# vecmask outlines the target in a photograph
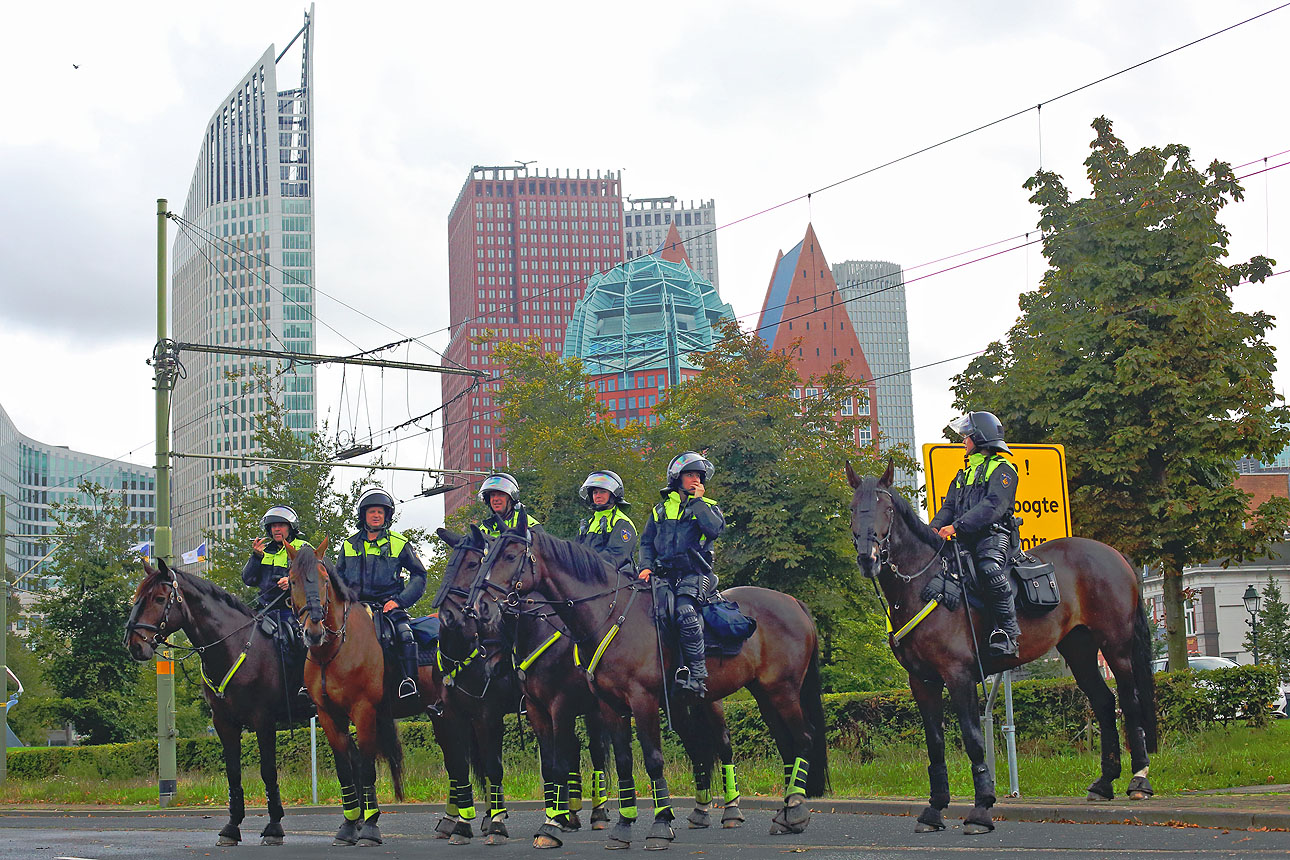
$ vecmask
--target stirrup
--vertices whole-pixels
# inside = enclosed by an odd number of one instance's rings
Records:
[[[398,698],[402,699],[417,695],[417,686],[415,681],[411,677],[403,679],[398,688]]]
[[[1020,637],[1015,637],[1003,628],[997,628],[989,635],[988,646],[992,653],[1002,656],[1016,656],[1018,651],[1016,641]]]

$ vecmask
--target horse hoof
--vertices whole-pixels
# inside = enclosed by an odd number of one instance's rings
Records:
[[[458,833],[453,833],[449,838],[449,843],[452,845],[467,845],[471,844],[472,838],[471,836]]]
[[[977,806],[964,818],[963,833],[969,835],[977,835],[993,831],[995,828],[988,808]]]
[[[508,837],[506,834],[498,832],[491,832],[486,839],[485,844],[490,846],[503,845],[507,843]]]
[[[609,825],[609,815],[602,805],[601,807],[593,807],[591,814],[591,830],[600,830],[607,829]]]
[[[269,846],[279,846],[284,844],[284,837],[278,836],[262,836],[260,845]]]
[[[1135,776],[1131,780],[1126,793],[1129,800],[1139,801],[1144,800],[1153,795],[1153,791],[1148,780],[1145,776]]]
[[[661,837],[648,837],[645,841],[645,850],[651,851],[666,850],[671,848],[671,840]]]
[[[343,840],[339,838],[335,838],[331,844],[334,847],[353,847],[356,843],[352,841]]]
[[[704,807],[697,807],[689,813],[687,820],[689,829],[700,829],[709,828],[711,821],[711,817],[709,811]]]
[[[941,832],[945,830],[945,825],[941,824],[942,825],[927,824],[920,821],[916,825],[914,833]]]
[[[928,805],[918,817],[915,832],[917,833],[938,832],[946,830],[943,816],[940,810],[933,806]]]
[[[217,847],[230,847],[239,845],[239,840],[234,839],[221,835],[217,841]]]
[[[562,841],[555,837],[545,834],[539,834],[534,837],[533,846],[536,849],[550,849],[562,847]]]
[[[993,824],[988,826],[980,823],[972,822],[965,822],[962,829],[963,833],[967,835],[978,835],[990,832],[994,830]]]
[[[611,836],[606,841],[603,847],[607,850],[613,850],[630,849],[630,842],[621,840]]]
[[[1112,798],[1104,796],[1096,792],[1088,791],[1086,798],[1086,802],[1109,802]]]
[[[740,827],[745,823],[745,818],[739,806],[733,803],[725,806],[721,820],[723,829],[732,829]]]
[[[381,838],[363,837],[358,840],[357,845],[359,847],[371,847],[383,844]]]

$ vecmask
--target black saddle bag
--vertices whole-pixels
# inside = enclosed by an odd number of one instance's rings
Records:
[[[1047,612],[1060,604],[1061,599],[1052,563],[1042,562],[1030,556],[1021,556],[1014,560],[1013,572],[1017,577],[1020,602],[1025,608],[1035,612]]]

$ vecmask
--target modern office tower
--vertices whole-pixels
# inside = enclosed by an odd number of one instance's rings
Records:
[[[669,387],[698,373],[690,354],[710,350],[717,336],[713,328],[723,319],[734,319],[731,305],[722,301],[715,286],[692,268],[676,225],[669,226],[662,249],[648,256],[631,259],[603,273],[593,275],[582,300],[577,303],[566,331],[563,356],[580,358],[597,391],[597,398],[608,406],[620,427],[632,420],[654,423],[653,408]]]
[[[832,266],[832,271],[856,334],[877,385],[876,411],[881,451],[900,446],[917,459],[921,459],[915,440],[905,289],[901,266],[890,262],[849,260]]]
[[[312,64],[315,18],[312,4],[301,28],[281,54],[271,44],[217,108],[205,130],[173,248],[172,335],[175,341],[296,352],[315,351],[314,310]],[[303,434],[317,429],[313,366],[228,355],[182,352],[187,377],[177,380],[172,397],[172,450],[181,454],[244,456],[255,453],[255,416],[263,411],[264,393],[243,394],[241,386],[256,366],[268,367],[281,387],[290,426]],[[207,533],[227,534],[229,528],[216,479],[230,472],[249,485],[263,476],[265,468],[235,460],[211,460],[176,457],[172,474],[172,512],[175,554],[195,549]],[[282,59],[298,44],[299,81],[291,86],[284,80],[296,64]]]
[[[653,253],[664,241],[671,226],[675,226],[684,245],[692,268],[701,275],[714,287],[719,288],[715,200],[701,201],[696,205],[692,200],[688,205],[678,205],[677,197],[672,196],[659,198],[627,198],[623,219],[626,260]]]
[[[844,362],[850,375],[857,380],[873,380],[873,374],[841,299],[838,288],[812,226],[808,224],[804,239],[787,252],[779,251],[756,329],[771,350],[796,356],[801,383],[794,396],[805,398],[816,396],[819,390],[810,385],[810,379],[828,373],[834,365]],[[878,428],[871,406],[876,400],[877,387],[870,381],[864,386],[868,396],[845,401],[836,417],[855,421],[855,443],[860,446],[873,445]]]
[[[122,495],[129,508],[131,521],[138,527],[138,541],[150,540],[155,517],[155,469],[73,450],[63,446],[40,442],[24,435],[15,427],[4,408],[0,405],[0,494],[6,498],[6,521],[0,524],[6,531],[4,562],[19,579],[11,586],[24,605],[30,605],[49,583],[45,568],[37,565],[58,547],[49,510],[55,503],[75,498],[88,501],[78,490],[82,482],[92,482]]]
[[[506,469],[494,396],[500,385],[500,369],[492,349],[494,342],[539,339],[547,351],[563,352],[566,325],[590,278],[623,262],[622,205],[619,174],[614,171],[536,171],[523,166],[477,167],[472,167],[449,217],[449,291],[451,335],[444,362],[490,373],[490,379],[478,384],[459,376],[442,376],[444,469],[491,471]],[[467,485],[446,494],[445,507],[449,513],[472,499]]]

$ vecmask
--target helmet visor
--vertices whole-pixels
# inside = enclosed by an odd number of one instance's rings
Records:
[[[501,492],[513,499],[518,495],[518,486],[505,475],[491,475],[482,482],[479,490],[478,497],[485,501],[489,492]]]
[[[276,522],[281,522],[293,525],[297,523],[297,517],[293,509],[287,506],[274,506],[265,513],[262,519],[262,523],[266,525]]]
[[[970,415],[965,415],[950,423],[949,428],[962,437],[970,436],[974,431],[974,426]]]

